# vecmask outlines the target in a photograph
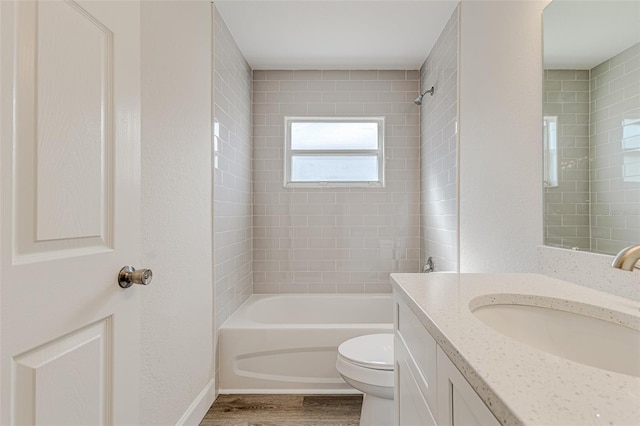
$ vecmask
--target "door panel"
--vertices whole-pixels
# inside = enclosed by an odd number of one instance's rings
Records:
[[[31,424],[77,424],[90,425],[110,423],[111,403],[110,399],[111,391],[110,381],[112,345],[110,317],[108,318],[21,355],[14,357],[14,369],[15,405],[17,409],[15,416],[16,424],[26,425]]]
[[[114,135],[113,131],[114,99],[113,32],[79,3],[62,1],[22,2],[15,5],[16,24],[15,147],[16,210],[14,218],[15,236],[14,259],[15,263],[30,263],[89,253],[103,252],[113,248]]]
[[[117,272],[126,264],[138,265],[140,254],[140,98],[139,3],[134,1],[0,1],[0,238],[0,424],[137,424],[139,407],[139,299],[142,285],[122,290],[116,282]]]
[[[105,191],[112,178],[111,173],[103,178],[102,171],[105,166],[112,166],[112,157],[107,155],[113,146],[112,133],[106,131],[111,128],[112,116],[111,94],[112,88],[112,32],[78,4],[67,2],[43,2],[36,7],[31,4],[18,6],[30,11],[19,14],[23,19],[18,24],[31,39],[37,40],[37,49],[33,49],[37,60],[33,72],[33,80],[37,89],[36,122],[24,124],[35,129],[36,156],[37,160],[36,198],[37,226],[36,241],[85,238],[102,236],[104,218],[111,216],[104,210],[113,206],[104,197],[111,198],[111,192]],[[29,117],[30,102],[25,102],[25,116]]]

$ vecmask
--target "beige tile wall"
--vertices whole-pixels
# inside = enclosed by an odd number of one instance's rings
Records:
[[[623,180],[624,155],[622,151],[622,123],[624,119],[640,119],[640,43],[632,47],[590,70],[545,70],[545,114],[558,114],[560,178],[559,188],[545,188],[545,244],[568,248],[577,247],[602,253],[615,254],[622,248],[640,242],[640,183]]]
[[[389,277],[390,272],[415,272],[419,265],[419,109],[413,102],[419,90],[419,71],[357,71],[341,70],[265,71],[255,70],[253,74],[253,202],[253,283],[254,293],[309,292],[331,293],[342,292],[390,292]],[[382,188],[283,188],[284,116],[384,116],[386,120],[385,137],[386,186]]]
[[[252,240],[251,193],[252,187],[251,174],[251,69],[244,58],[220,15],[216,9],[214,24],[214,142],[214,245],[215,317],[216,331],[229,316],[252,292],[252,260],[251,256]]]
[[[558,119],[557,135],[558,159],[558,186],[544,188],[544,236],[546,245],[567,248],[577,247],[583,250],[590,250],[589,166],[589,70],[544,70],[544,102],[543,109],[544,115],[557,115]]]
[[[458,8],[456,8],[421,69],[421,83],[422,91],[433,86],[435,91],[433,96],[425,95],[421,109],[421,264],[425,264],[427,257],[432,256],[438,271],[456,271],[458,263],[457,242],[457,135],[456,127],[457,115],[457,60],[458,28]]]
[[[633,153],[625,153],[621,151],[622,141],[622,123],[624,119],[640,120],[640,44],[636,44],[627,50],[604,62],[591,70],[591,111],[590,124],[592,221],[591,236],[592,248],[601,253],[615,254],[624,247],[640,243],[640,183],[623,179],[623,167],[625,156],[635,156],[636,161],[640,161],[640,149]]]

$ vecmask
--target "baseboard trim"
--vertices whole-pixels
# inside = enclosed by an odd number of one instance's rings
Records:
[[[177,423],[176,426],[198,426],[201,421],[204,417],[215,400],[215,378],[212,378],[192,403]]]

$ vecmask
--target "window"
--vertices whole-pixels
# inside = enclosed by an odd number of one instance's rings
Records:
[[[623,157],[623,182],[640,183],[640,119],[623,119],[622,127],[623,131],[622,147]]]
[[[544,116],[544,133],[543,137],[544,143],[544,187],[558,187],[558,161],[557,138],[557,116]]]
[[[311,186],[384,186],[384,152],[383,148],[384,130],[384,118],[378,117],[356,118],[331,118],[285,117],[285,172],[284,187]]]

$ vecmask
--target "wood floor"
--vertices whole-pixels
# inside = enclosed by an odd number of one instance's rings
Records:
[[[200,426],[358,426],[362,401],[362,395],[261,395],[220,395],[216,400],[200,424]]]

